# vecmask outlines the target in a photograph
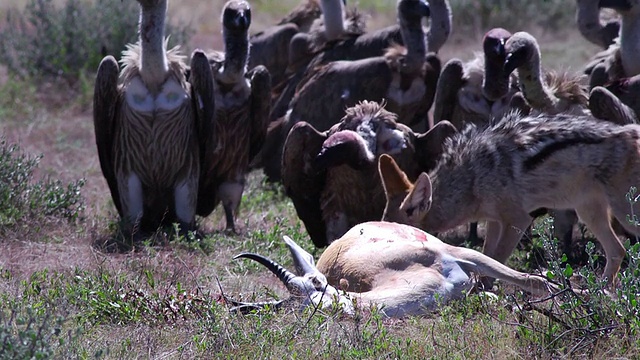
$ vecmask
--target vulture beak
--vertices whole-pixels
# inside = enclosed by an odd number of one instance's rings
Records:
[[[420,0],[420,9],[419,7],[420,15],[423,17],[429,17],[430,15],[430,9],[429,5],[426,1],[422,0],[421,2]]]

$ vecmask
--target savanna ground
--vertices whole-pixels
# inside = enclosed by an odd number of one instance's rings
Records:
[[[264,300],[288,296],[276,278],[253,262],[232,260],[233,255],[246,251],[264,254],[287,266],[291,260],[281,239],[285,233],[317,256],[290,201],[284,196],[281,187],[265,184],[260,172],[251,173],[238,215],[239,235],[224,234],[224,216],[220,209],[198,223],[206,235],[202,240],[175,239],[158,232],[155,242],[141,243],[133,249],[114,248],[109,241],[117,230],[117,215],[101,172],[94,142],[91,108],[94,72],[100,57],[100,46],[74,50],[83,54],[74,56],[73,47],[59,45],[59,39],[72,35],[77,39],[98,28],[114,37],[124,18],[136,19],[134,1],[6,0],[0,3],[0,135],[3,140],[0,149],[0,358],[438,358],[638,358],[640,320],[637,313],[638,275],[638,248],[633,248],[617,294],[610,298],[597,291],[590,298],[567,295],[537,304],[515,289],[498,284],[498,299],[474,295],[427,316],[397,320],[383,319],[378,313],[365,311],[352,318],[336,314],[292,309],[242,316],[230,314],[221,293],[243,300]],[[483,33],[493,26],[503,26],[512,31],[527,30],[540,37],[545,67],[576,72],[597,49],[576,33],[573,1],[533,1],[529,2],[452,0],[454,7],[454,33],[441,51],[443,62],[454,56],[468,60],[479,49]],[[219,14],[223,1],[184,0],[170,2],[169,20],[188,52],[195,48],[221,48]],[[541,220],[532,247],[550,252],[546,266],[557,280],[566,284],[565,275],[595,290],[601,286],[593,275],[602,269],[596,255],[580,270],[565,265],[547,236],[551,223]],[[295,0],[253,2],[254,31],[273,23],[295,5]],[[370,30],[390,24],[395,20],[394,1],[363,0],[357,4],[362,11],[371,15]],[[521,270],[536,271],[531,245],[513,256],[509,264]],[[87,21],[55,27],[56,20],[95,16],[96,8],[107,24]],[[135,25],[123,30],[123,38],[135,36]],[[58,40],[43,41],[58,30]],[[17,31],[15,20],[28,19]],[[108,4],[114,12],[100,10]],[[64,60],[47,61],[57,56]]]

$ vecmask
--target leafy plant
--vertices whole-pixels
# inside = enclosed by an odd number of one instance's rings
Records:
[[[84,183],[83,179],[66,184],[57,179],[44,178],[37,181],[33,181],[34,172],[42,156],[33,157],[23,153],[17,145],[8,144],[5,138],[0,138],[0,234],[9,229],[14,228],[21,224],[32,229],[44,224],[49,220],[58,219],[65,219],[69,221],[74,221],[78,219],[84,208],[84,204],[80,192]]]
[[[62,7],[57,7],[52,0],[29,0],[23,13],[8,11],[6,19],[7,24],[3,29],[3,35],[0,39],[0,63],[6,65],[10,71],[24,77],[63,77],[75,81],[83,70],[95,71],[103,56],[109,54],[119,55],[124,49],[126,44],[137,41],[138,5],[133,1],[121,1],[98,0],[93,1],[67,0]],[[186,42],[192,31],[188,26],[174,26],[167,24],[166,33],[171,35],[171,43],[181,44]]]

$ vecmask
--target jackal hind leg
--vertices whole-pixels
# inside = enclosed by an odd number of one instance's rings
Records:
[[[640,235],[640,226],[638,226],[634,223],[629,221],[632,217],[632,215],[639,216],[640,209],[636,207],[632,208],[630,203],[626,201],[620,201],[615,203],[611,202],[611,207],[615,220],[617,220],[617,224],[612,224],[613,230],[621,230],[617,233],[620,234],[627,233],[623,235],[631,238],[631,244],[638,242],[638,238]],[[617,199],[622,198],[622,194],[614,197]]]
[[[610,221],[609,207],[606,201],[599,199],[594,199],[584,203],[576,209],[579,218],[596,237],[601,244],[605,252],[606,264],[603,274],[610,284],[613,284],[622,262],[626,254],[626,250],[621,242],[615,234],[611,226]]]

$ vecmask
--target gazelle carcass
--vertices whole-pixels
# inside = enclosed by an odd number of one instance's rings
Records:
[[[430,234],[408,225],[386,222],[366,222],[353,227],[341,238],[332,243],[322,255],[316,266],[311,255],[285,235],[284,239],[293,257],[296,274],[264,256],[251,253],[238,254],[235,258],[248,258],[263,264],[281,280],[295,299],[299,300],[305,307],[310,305],[325,309],[338,304],[342,310],[352,315],[357,307],[366,308],[377,307],[385,316],[394,317],[424,314],[451,300],[463,297],[475,284],[472,273],[504,280],[538,296],[548,295],[556,289],[544,277],[518,272],[475,250],[446,244]],[[269,304],[279,307],[285,300],[255,304],[233,302],[243,310],[256,308]]]

